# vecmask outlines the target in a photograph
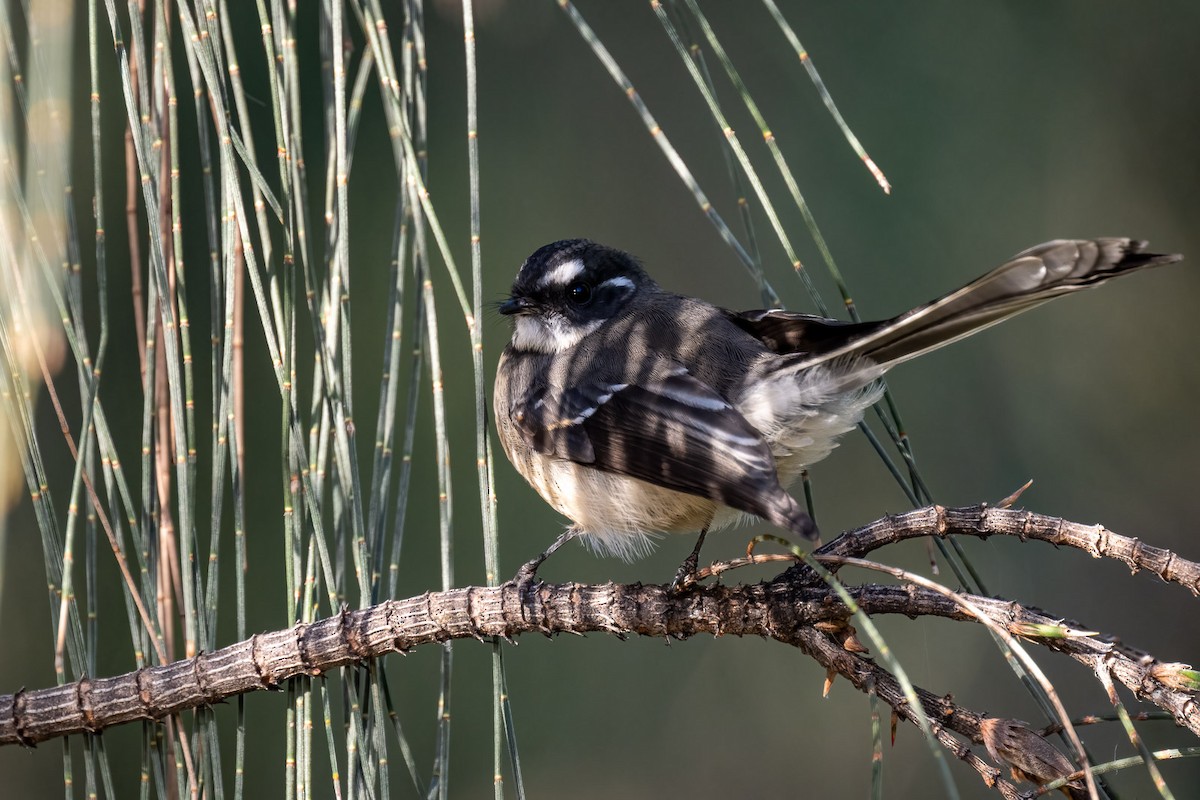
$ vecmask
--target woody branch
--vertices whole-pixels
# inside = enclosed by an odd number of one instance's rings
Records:
[[[510,640],[527,633],[603,633],[685,639],[698,634],[768,637],[797,647],[862,691],[875,690],[903,719],[916,719],[891,673],[847,647],[849,610],[810,572],[795,567],[770,582],[746,586],[704,586],[678,595],[659,585],[543,584],[523,598],[514,585],[463,588],[387,602],[288,629],[265,633],[197,657],[107,678],[86,678],[58,687],[0,695],[0,744],[32,745],[55,737],[101,730],[133,720],[158,719],[254,690],[274,688],[291,677],[319,675],[331,669],[449,639],[499,637]],[[1122,561],[1135,571],[1143,569],[1200,593],[1200,564],[1107,530],[1023,511],[983,507],[949,509],[933,506],[879,520],[841,536],[817,552],[834,560],[865,555],[885,545],[917,536],[1002,535],[1039,540]],[[1112,637],[1039,638],[1028,633],[1061,621],[1006,600],[962,595],[993,622],[1012,633],[1068,655],[1095,672],[1103,672],[1174,716],[1176,721],[1200,737],[1200,708],[1193,693],[1174,677],[1179,666],[1116,643]],[[917,692],[942,744],[1008,797],[1020,795],[950,730],[974,744],[981,741],[981,715],[931,693]],[[867,584],[848,588],[856,603],[868,614],[900,614],[977,621],[960,602],[919,586]]]

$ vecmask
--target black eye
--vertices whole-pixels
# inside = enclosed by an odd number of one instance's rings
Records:
[[[581,306],[585,305],[590,302],[592,295],[592,289],[590,285],[582,281],[577,281],[568,286],[567,290],[567,296],[571,303]]]

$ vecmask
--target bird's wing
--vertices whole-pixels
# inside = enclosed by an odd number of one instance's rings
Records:
[[[726,310],[727,319],[760,341],[770,350],[780,355],[805,354],[819,354],[843,347],[850,341],[866,336],[878,329],[882,322],[845,322],[818,316],[776,309],[767,309],[738,312]]]
[[[587,465],[707,499],[768,519],[773,523],[805,535],[813,535],[813,523],[779,484],[774,457],[765,441],[749,422],[714,390],[679,366],[639,383],[582,382],[564,389],[545,385],[514,409],[514,421],[529,445],[542,454]]]

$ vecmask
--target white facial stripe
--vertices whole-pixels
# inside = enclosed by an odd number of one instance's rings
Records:
[[[611,287],[621,287],[627,289],[634,289],[634,284],[629,278],[621,276],[608,279],[600,284],[597,288]]]
[[[538,281],[538,286],[544,288],[555,286],[565,286],[580,275],[585,269],[583,262],[579,259],[574,259],[560,264],[549,271]]]
[[[550,314],[541,316],[521,316],[516,319],[512,343],[516,350],[533,351],[551,354],[561,353],[574,347],[583,338],[601,325],[604,320],[598,320],[582,325],[574,325],[559,315]]]

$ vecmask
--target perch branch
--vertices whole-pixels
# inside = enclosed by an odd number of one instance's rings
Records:
[[[916,718],[892,674],[847,646],[849,610],[802,569],[793,568],[769,583],[733,586],[711,585],[676,594],[659,585],[542,584],[523,598],[514,585],[463,588],[391,601],[283,630],[265,633],[212,652],[111,678],[85,678],[59,687],[0,695],[0,744],[32,745],[58,736],[99,731],[125,722],[161,718],[253,690],[277,688],[284,681],[432,643],[461,638],[512,640],[521,634],[604,633],[685,639],[698,634],[768,637],[799,648],[863,692],[872,685],[899,717],[912,721]],[[996,534],[1038,539],[1117,559],[1197,591],[1200,570],[1195,563],[1105,530],[1024,512],[985,508],[947,509],[932,507],[876,522],[838,538],[820,551],[832,563],[912,536],[957,533],[982,537]],[[1011,601],[960,594],[979,613],[1008,632],[1069,655],[1093,671],[1103,671],[1144,699],[1171,713],[1176,722],[1200,737],[1200,708],[1191,687],[1174,676],[1184,665],[1163,662],[1102,635],[1056,637],[1035,635],[1059,627],[1063,621]],[[1024,796],[967,746],[982,741],[981,715],[955,704],[952,699],[920,690],[918,696],[940,742],[1006,797]],[[976,621],[961,602],[908,582],[899,586],[866,585],[849,587],[855,601],[867,614],[899,614]]]
[[[1081,550],[1096,558],[1109,558],[1121,561],[1134,573],[1143,570],[1151,572],[1166,582],[1180,584],[1196,595],[1200,595],[1200,564],[1181,557],[1171,551],[1145,544],[1138,539],[1117,534],[1100,525],[1087,525],[1024,510],[990,507],[986,505],[954,508],[933,505],[899,515],[889,515],[837,538],[817,551],[817,555],[825,555],[860,558],[883,546],[908,539],[930,535],[945,536],[955,534],[985,539],[993,535],[1015,536],[1023,541],[1030,539]]]

